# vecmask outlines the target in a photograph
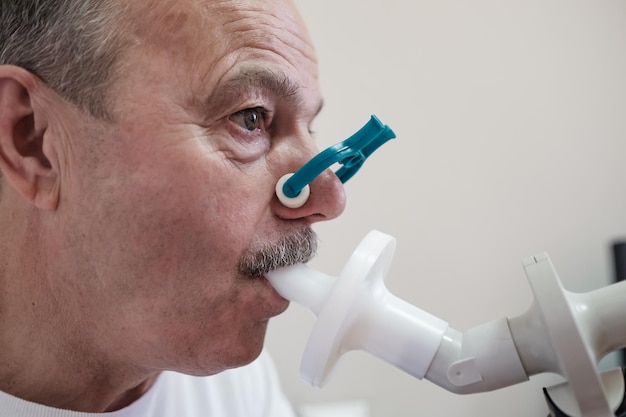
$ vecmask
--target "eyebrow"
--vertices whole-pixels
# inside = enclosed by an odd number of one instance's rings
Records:
[[[204,102],[204,106],[205,114],[209,115],[217,113],[234,100],[243,95],[255,90],[264,91],[285,102],[290,106],[299,107],[303,104],[299,93],[302,87],[296,83],[284,73],[274,71],[262,68],[244,68],[237,75],[221,83]]]

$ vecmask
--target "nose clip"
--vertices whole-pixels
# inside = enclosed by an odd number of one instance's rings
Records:
[[[276,184],[276,194],[282,204],[290,208],[298,208],[305,204],[310,194],[309,184],[319,175],[334,164],[338,163],[342,165],[335,173],[342,183],[347,182],[361,167],[367,158],[381,146],[388,141],[396,137],[395,133],[388,126],[384,124],[373,114],[369,121],[359,130],[347,139],[332,146],[319,153],[296,172],[284,175]]]

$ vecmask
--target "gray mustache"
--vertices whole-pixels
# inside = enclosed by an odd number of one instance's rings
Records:
[[[257,278],[263,276],[269,272],[279,268],[288,266],[299,263],[306,263],[316,255],[318,244],[317,234],[309,227],[285,236],[279,241],[266,246],[260,249],[246,253],[240,259],[238,267],[239,272],[252,278]]]

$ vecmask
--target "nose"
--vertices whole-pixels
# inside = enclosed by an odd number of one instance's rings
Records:
[[[357,132],[347,139],[324,150],[311,159],[294,174],[289,174],[282,176],[276,185],[276,199],[285,207],[294,211],[284,211],[290,216],[298,212],[300,208],[315,209],[319,207],[321,211],[304,213],[306,217],[319,220],[326,220],[337,217],[345,208],[345,197],[342,184],[351,178],[360,168],[369,156],[385,143],[396,136],[389,126],[383,124],[376,116],[372,115],[369,121]],[[309,204],[311,187],[314,183],[318,189],[315,198],[315,204]],[[338,162],[342,166],[335,174],[327,168]]]
[[[309,184],[308,198],[305,197],[301,204],[291,205],[284,205],[275,196],[275,211],[278,216],[284,219],[304,219],[310,224],[316,222],[330,220],[339,216],[345,210],[346,198],[344,188],[342,183],[335,173],[329,169],[326,169]]]

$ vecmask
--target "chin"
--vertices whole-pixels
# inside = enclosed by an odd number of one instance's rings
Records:
[[[236,354],[232,356],[234,360],[232,362],[230,367],[232,368],[246,365],[258,358],[263,349],[267,326],[267,321],[257,324],[249,334],[243,336],[237,347],[233,347],[231,353]]]
[[[238,337],[231,339],[231,342],[219,341],[224,345],[217,351],[211,349],[198,357],[196,364],[191,366],[190,369],[181,369],[178,371],[195,376],[207,376],[216,374],[229,369],[241,367],[247,365],[257,359],[263,349],[267,322],[265,321],[245,330],[241,331]]]

